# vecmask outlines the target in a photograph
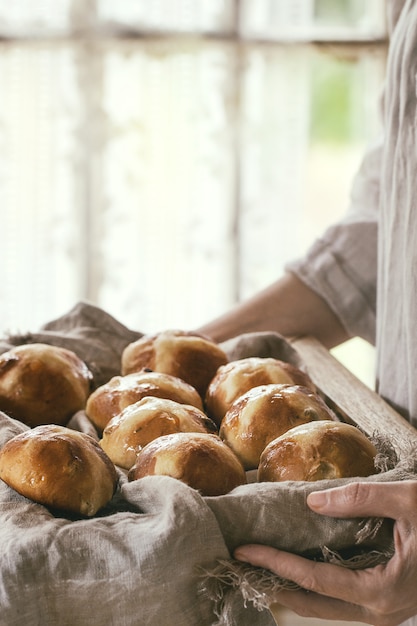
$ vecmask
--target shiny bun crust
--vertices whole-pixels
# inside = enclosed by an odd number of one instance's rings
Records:
[[[220,367],[211,381],[206,393],[205,402],[207,413],[219,426],[225,414],[236,399],[254,387],[269,384],[283,384],[300,385],[316,391],[315,385],[307,374],[292,364],[270,357],[250,357],[230,362]]]
[[[137,373],[121,376],[116,376],[106,383],[98,388],[89,396],[86,406],[86,414],[99,431],[103,431],[110,420],[128,406],[147,396],[166,398],[182,404],[189,404],[203,411],[202,400],[196,389],[184,381],[168,374],[142,371]]]
[[[91,388],[92,374],[84,362],[72,351],[59,347],[38,343],[18,346],[0,355],[0,410],[31,427],[53,423],[64,426],[74,413],[84,408]]]
[[[100,445],[114,463],[125,469],[129,469],[134,465],[137,455],[148,443],[161,436],[178,432],[217,433],[216,425],[200,410],[193,406],[178,403],[168,399],[152,397],[146,397],[141,400],[127,407],[119,414],[112,418],[104,430]]]
[[[211,496],[224,495],[236,487],[246,483],[246,475],[240,463],[233,453],[221,440],[217,435],[194,433],[177,433],[163,436],[156,439],[145,447],[138,456],[135,464],[131,469],[128,475],[129,481],[152,475],[166,475],[180,480],[200,492],[204,496]]]
[[[65,427],[54,425],[44,425],[24,432],[9,440],[0,451],[0,478],[17,492],[33,501],[51,508],[86,516],[91,516],[108,503],[112,497],[117,483],[117,473],[114,465],[92,437]]]
[[[246,470],[256,469],[258,465],[261,454],[268,443],[294,426],[316,420],[330,420],[336,418],[318,394],[303,386],[279,384],[270,384],[256,387],[242,395],[234,402],[222,421],[220,429],[220,436],[230,447],[242,463]]]
[[[295,427],[271,442],[262,453],[258,470],[258,481],[314,481],[324,479],[331,479],[353,477],[364,477],[375,473],[374,460],[377,450],[368,438],[356,427],[342,422],[328,422],[324,421],[310,423]]]
[[[196,388],[203,399],[208,386],[219,367],[228,361],[226,354],[218,345],[206,337],[194,333],[177,330],[169,330],[151,335],[147,335],[127,346],[122,354],[122,375],[138,371],[145,368],[179,377]]]

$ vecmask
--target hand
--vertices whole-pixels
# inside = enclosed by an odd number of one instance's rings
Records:
[[[307,500],[309,507],[318,513],[336,517],[385,517],[395,520],[394,527],[395,554],[386,564],[362,570],[350,570],[336,565],[310,561],[302,557],[261,545],[248,545],[237,548],[234,555],[236,559],[266,568],[280,576],[293,581],[304,589],[299,591],[282,590],[279,597],[280,604],[302,616],[333,620],[357,621],[378,626],[396,626],[405,620],[417,614],[417,481],[381,483],[361,482],[310,494]]]

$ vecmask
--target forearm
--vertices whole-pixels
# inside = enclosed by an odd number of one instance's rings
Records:
[[[214,340],[220,342],[242,333],[266,331],[274,331],[286,336],[295,336],[312,335],[322,342],[326,347],[330,348],[348,339],[349,335],[335,315],[324,300],[309,288],[294,274],[288,273],[271,285],[251,298],[237,305],[220,317],[201,326],[198,331],[210,336]]]

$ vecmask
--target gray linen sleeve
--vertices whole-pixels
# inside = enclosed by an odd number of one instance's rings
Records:
[[[369,149],[353,182],[348,211],[342,220],[328,228],[320,238],[316,240],[303,258],[287,263],[286,270],[295,273],[305,284],[322,297],[336,314],[350,335],[362,337],[373,344],[375,340],[377,263],[377,248],[379,201],[379,186],[382,145],[381,141]]]

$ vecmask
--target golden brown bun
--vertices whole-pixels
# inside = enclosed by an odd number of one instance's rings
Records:
[[[258,465],[261,454],[268,443],[294,426],[314,420],[326,420],[335,419],[334,415],[318,394],[303,386],[279,384],[270,384],[256,387],[242,395],[234,402],[222,421],[220,429],[220,436],[231,448],[239,458],[246,470],[256,469]]]
[[[323,422],[310,423],[295,427],[285,433],[271,442],[262,453],[258,470],[258,481],[283,481],[287,480],[306,481],[365,476],[375,473],[374,459],[377,452],[374,446],[366,436],[354,426],[341,422]]]
[[[87,516],[91,516],[108,503],[112,497],[117,483],[117,473],[114,465],[92,437],[65,427],[56,425],[43,425],[24,432],[9,440],[0,451],[0,478],[17,492],[30,499],[51,508]]]
[[[97,388],[89,397],[86,406],[86,414],[99,431],[103,431],[110,420],[128,406],[138,401],[144,397],[150,396],[170,399],[178,403],[191,405],[203,411],[202,400],[196,389],[184,381],[168,374],[142,371],[124,376],[115,376],[105,384]]]
[[[43,424],[55,423],[64,426],[74,413],[84,408],[90,391],[92,375],[85,363],[72,351],[59,347],[37,343],[18,346],[0,355],[0,409],[11,417],[19,420],[31,427]]]
[[[217,435],[197,433],[176,433],[159,437],[145,447],[138,456],[135,464],[128,474],[129,482],[150,475],[166,475],[175,478],[200,491],[203,496],[211,496],[224,495],[236,487],[246,483],[246,475],[239,461],[230,449],[221,440]]]
[[[168,330],[152,335],[148,335],[128,345],[122,353],[122,374],[127,374],[139,371],[144,368],[148,368],[154,371],[165,373],[181,378],[196,388],[203,399],[208,386],[219,366],[227,363],[228,359],[224,351],[215,343],[206,337],[192,333],[178,330]]]
[[[148,396],[127,407],[119,414],[112,418],[104,430],[100,445],[115,464],[125,469],[129,469],[134,465],[137,455],[143,447],[158,437],[178,432],[188,432],[217,433],[217,428],[213,421],[200,410],[193,406],[178,403],[168,399]]]
[[[315,391],[315,386],[308,375],[298,368],[291,364],[275,358],[250,357],[230,362],[220,367],[211,382],[207,390],[205,401],[207,413],[219,426],[224,416],[236,399],[251,389],[258,386],[275,383],[297,385],[301,385]]]

